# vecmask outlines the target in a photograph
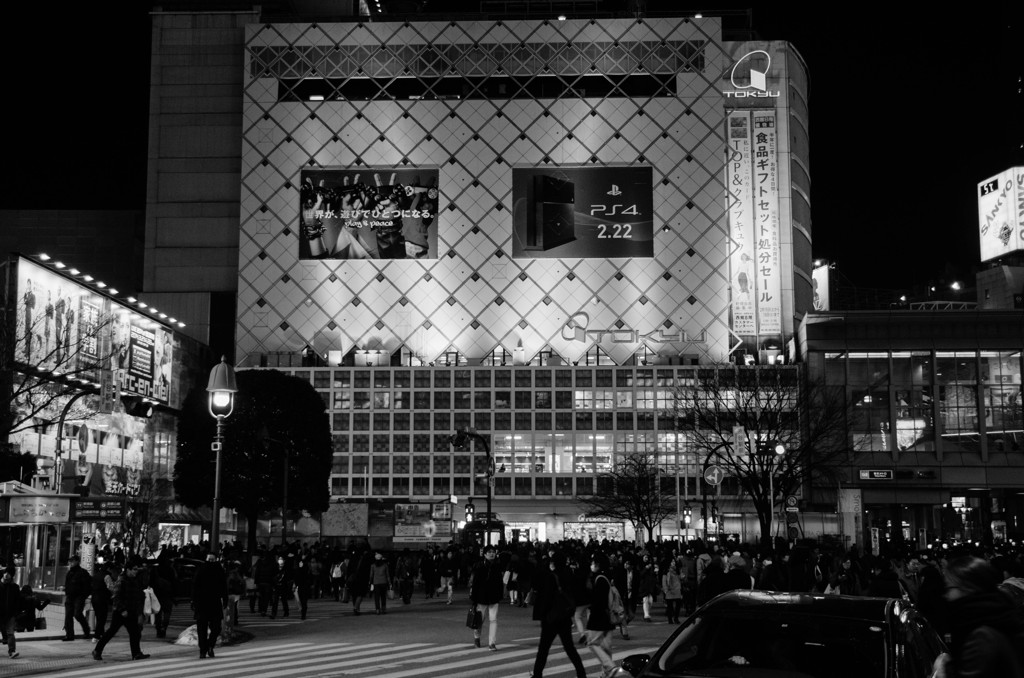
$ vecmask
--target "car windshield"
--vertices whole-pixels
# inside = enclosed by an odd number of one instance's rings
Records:
[[[744,610],[735,608],[712,610],[690,620],[670,642],[657,662],[659,669],[669,676],[685,676],[791,678],[884,678],[886,661],[885,634],[882,626],[864,620],[822,616],[800,615],[773,610],[769,609]]]

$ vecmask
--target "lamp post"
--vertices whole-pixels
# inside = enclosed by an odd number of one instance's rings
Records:
[[[210,374],[207,390],[209,395],[209,412],[216,420],[216,437],[210,448],[215,454],[215,475],[214,494],[212,507],[211,550],[214,555],[219,555],[220,548],[219,535],[219,526],[221,463],[221,456],[223,441],[223,421],[233,412],[234,394],[238,391],[234,371],[231,365],[227,364],[223,355],[221,362],[214,366]]]
[[[768,537],[770,546],[774,546],[773,542],[772,531],[774,519],[774,474],[775,458],[784,456],[787,450],[781,442],[777,442],[773,448],[770,444],[762,446],[758,444],[757,449],[758,455],[761,459],[763,468],[767,472],[769,489],[768,496],[769,507],[768,522]]]
[[[491,546],[491,535],[490,530],[492,515],[492,500],[494,476],[494,464],[491,456],[490,445],[487,437],[475,431],[463,429],[449,436],[449,442],[454,448],[461,449],[466,447],[470,439],[478,441],[483,445],[486,457],[486,471],[485,475],[487,483],[485,533],[485,546]]]

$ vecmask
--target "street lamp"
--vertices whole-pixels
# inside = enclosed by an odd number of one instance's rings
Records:
[[[769,504],[768,527],[768,537],[773,546],[773,541],[772,532],[774,517],[774,473],[775,457],[782,457],[787,451],[786,447],[780,442],[777,442],[773,448],[769,444],[764,446],[760,445],[757,446],[758,456],[762,458],[763,469],[767,470],[768,476],[769,491],[768,498]]]
[[[478,441],[483,445],[486,457],[486,471],[485,475],[487,484],[485,530],[485,545],[490,547],[491,541],[492,499],[494,476],[494,464],[491,456],[490,445],[487,437],[477,432],[465,428],[449,436],[449,442],[455,449],[465,449],[471,439]],[[467,521],[471,520],[467,504]]]
[[[221,362],[214,366],[210,374],[207,390],[209,395],[208,405],[210,414],[216,419],[217,426],[215,439],[210,448],[215,454],[215,482],[212,509],[213,514],[211,530],[211,550],[214,555],[219,555],[220,548],[219,535],[220,488],[221,470],[221,454],[223,442],[223,420],[232,414],[234,402],[234,394],[238,391],[234,371],[231,365],[227,364],[223,355]]]

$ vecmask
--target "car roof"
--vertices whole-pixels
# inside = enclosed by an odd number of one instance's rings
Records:
[[[707,603],[704,610],[737,608],[769,614],[782,613],[828,617],[841,617],[883,623],[891,622],[894,615],[899,615],[900,600],[889,598],[829,595],[806,593],[791,593],[741,590],[723,593]]]

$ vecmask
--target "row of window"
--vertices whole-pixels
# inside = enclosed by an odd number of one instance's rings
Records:
[[[481,431],[543,430],[612,431],[652,430],[671,431],[678,427],[676,417],[670,412],[560,412],[556,413],[506,412],[439,412],[393,413],[388,412],[360,413],[334,412],[331,418],[333,431],[349,431],[453,431],[468,428],[474,428]]]
[[[359,409],[473,410],[512,409],[559,409],[595,410],[600,409],[652,409],[673,407],[679,399],[675,391],[656,390],[595,390],[555,391],[553,399],[551,391],[526,390],[516,391],[470,391],[445,389],[433,391],[367,391],[353,390],[321,391],[326,408],[336,410]]]
[[[700,374],[701,378],[719,371],[714,369],[682,368],[635,369],[631,368],[609,369],[551,369],[524,367],[512,369],[496,369],[478,367],[462,369],[432,368],[412,369],[338,369],[296,370],[293,375],[303,379],[312,379],[313,386],[318,389],[353,387],[357,389],[382,388],[414,388],[418,389],[477,388],[550,388],[637,387],[672,386],[690,383]],[[721,373],[732,372],[723,369]]]
[[[452,494],[461,497],[471,496],[480,497],[487,495],[487,487],[478,479],[457,476],[453,477],[400,476],[386,477],[354,475],[350,477],[331,477],[331,490],[333,495],[358,497],[373,496],[397,496],[446,497]],[[515,496],[535,498],[557,496],[592,496],[596,489],[604,491],[609,479],[586,477],[496,477],[493,489],[493,497]],[[665,476],[661,478],[661,490],[665,495],[678,496],[685,500],[696,500],[699,496],[697,478],[692,475],[688,477]],[[741,494],[741,490],[736,479],[728,479],[708,494],[710,496],[735,496]]]

